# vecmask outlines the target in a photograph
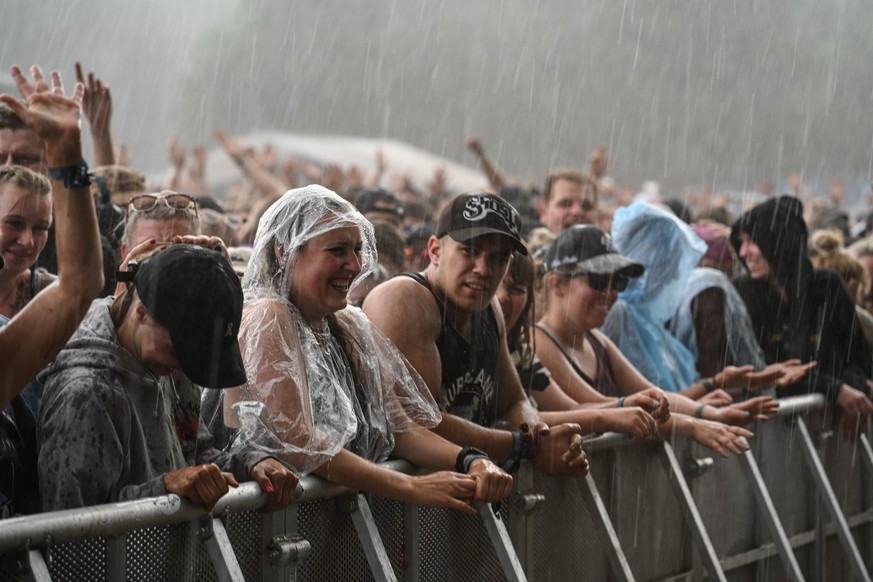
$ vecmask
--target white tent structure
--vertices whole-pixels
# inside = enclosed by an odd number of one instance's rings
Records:
[[[249,147],[260,148],[268,144],[273,145],[280,161],[292,156],[319,166],[336,163],[345,170],[354,165],[359,167],[369,176],[376,172],[376,152],[381,149],[386,163],[383,185],[387,185],[388,179],[392,174],[410,174],[415,185],[420,187],[430,180],[438,168],[445,168],[448,189],[457,192],[486,189],[488,184],[482,173],[476,169],[463,165],[397,140],[319,135],[312,135],[262,131],[243,136],[242,141]],[[243,179],[240,170],[220,147],[208,151],[207,176],[211,192],[221,198],[228,185]],[[157,175],[149,176],[153,183],[162,183],[165,171]]]

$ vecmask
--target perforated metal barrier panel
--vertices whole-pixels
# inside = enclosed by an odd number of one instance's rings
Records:
[[[282,515],[279,528],[266,526],[263,514],[234,502],[221,511],[232,551],[231,560],[245,580],[285,580],[318,581],[352,580],[481,581],[525,578],[533,581],[600,580],[699,580],[707,573],[724,580],[790,580],[792,565],[779,550],[774,531],[782,531],[799,573],[808,580],[849,580],[854,574],[866,580],[873,563],[873,460],[863,441],[848,443],[816,412],[802,414],[836,502],[845,518],[862,564],[858,566],[822,500],[827,498],[811,467],[797,421],[801,413],[791,414],[754,426],[753,455],[723,459],[687,439],[677,438],[669,443],[676,466],[660,441],[631,446],[612,437],[594,444],[590,457],[595,495],[607,512],[606,524],[592,501],[584,480],[548,478],[525,465],[516,477],[516,495],[501,504],[500,519],[511,536],[523,572],[506,571],[498,550],[500,542],[479,517],[448,510],[411,508],[397,501],[368,496],[373,527],[367,530],[379,540],[366,539],[355,524],[356,496],[308,497]],[[24,581],[27,568],[26,539],[41,551],[51,580],[214,581],[223,570],[203,544],[210,531],[196,516],[150,527],[137,526],[151,521],[132,518],[125,526],[102,537],[75,540],[69,531],[88,520],[106,520],[115,509],[97,515],[53,520],[50,513],[40,518],[45,531],[28,529],[33,520],[0,521],[0,582]],[[277,566],[276,535],[295,541],[297,554]],[[775,510],[776,529],[761,501],[754,464]],[[388,572],[376,570],[371,562],[374,545],[384,548]],[[706,572],[706,547],[700,543],[709,543],[716,557],[715,572]],[[334,491],[317,479],[307,478],[307,492]],[[628,573],[615,569],[616,560],[628,564]],[[704,531],[697,531],[692,513],[696,511]],[[615,545],[604,532],[611,531],[617,536]],[[682,497],[683,485],[691,496]]]

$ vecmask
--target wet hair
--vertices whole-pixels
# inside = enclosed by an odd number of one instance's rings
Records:
[[[541,192],[541,201],[546,204],[551,200],[553,185],[559,180],[564,180],[581,186],[590,188],[594,193],[595,200],[597,199],[598,191],[596,181],[587,175],[575,170],[564,169],[551,172],[546,175],[544,186]]]
[[[873,256],[873,238],[863,238],[856,241],[849,246],[847,250],[856,257],[859,258],[867,256]]]
[[[843,247],[843,234],[837,230],[820,230],[813,233],[810,243],[810,248],[813,266],[817,268],[830,269],[838,273],[847,286],[851,280],[856,280],[863,286],[866,280],[866,273],[859,260]]]
[[[11,165],[13,166],[0,166],[0,185],[9,184],[31,193],[37,194],[50,195],[52,192],[52,185],[46,177],[23,166]]]
[[[104,193],[102,187],[106,189],[112,202],[123,207],[132,196],[146,192],[146,180],[144,174],[129,167],[118,165],[104,165],[93,169],[92,173],[94,177],[91,186],[92,195],[102,199]]]
[[[0,103],[0,130],[8,129],[13,130],[29,129],[17,114],[6,104]]]
[[[681,220],[687,224],[692,224],[694,221],[694,217],[691,209],[686,201],[674,198],[670,198],[663,203]]]
[[[386,264],[390,267],[392,274],[402,270],[405,259],[405,242],[403,237],[394,225],[385,221],[377,220],[372,222],[375,236],[378,256],[381,264]]]
[[[528,255],[523,255],[516,253],[513,257],[504,281],[511,280],[513,284],[523,287],[527,290],[527,301],[520,313],[518,319],[511,329],[507,330],[507,342],[511,349],[523,343],[531,343],[532,337],[530,330],[533,323],[532,316],[535,311],[535,293],[534,286],[536,278],[535,274],[536,270],[532,258]]]

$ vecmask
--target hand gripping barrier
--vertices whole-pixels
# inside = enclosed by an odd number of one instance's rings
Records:
[[[744,454],[724,459],[682,437],[633,445],[626,436],[609,434],[586,441],[592,469],[586,480],[550,479],[524,463],[516,478],[514,494],[497,514],[481,503],[478,517],[447,510],[413,507],[379,497],[363,495],[313,477],[303,478],[294,504],[285,511],[265,515],[258,512],[267,499],[255,483],[245,483],[225,496],[210,515],[174,495],[0,521],[0,582],[23,580],[520,580],[869,580],[873,556],[873,455],[869,433],[853,444],[841,441],[820,396],[783,399],[778,417],[753,426],[752,448]],[[406,472],[417,471],[410,464],[391,460],[390,468]]]

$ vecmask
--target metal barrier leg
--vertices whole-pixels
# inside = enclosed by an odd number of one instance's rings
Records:
[[[511,582],[522,582],[527,580],[509,536],[504,523],[496,517],[490,505],[486,503],[476,503],[480,518],[484,524],[507,580]]]
[[[126,546],[127,536],[114,536],[107,539],[107,562],[106,567],[108,580],[124,580],[127,567],[126,558],[127,557]]]
[[[396,582],[396,577],[392,567],[366,498],[361,494],[352,494],[345,498],[346,508],[351,516],[360,541],[362,545],[373,575],[376,581]]]
[[[199,521],[199,534],[207,549],[220,582],[245,582],[244,578],[223,523],[220,518],[213,518],[210,514]]]
[[[840,508],[835,494],[830,484],[821,461],[816,453],[815,448],[806,424],[802,418],[797,418],[797,425],[800,432],[804,457],[818,487],[820,495],[836,528],[837,533],[849,560],[856,579],[867,582],[871,580],[843,513]]]
[[[606,540],[605,549],[614,575],[617,580],[628,582],[632,582],[634,577],[626,557],[621,547],[621,543],[613,526],[611,519],[600,495],[592,475],[589,473],[585,478],[584,483],[580,483],[579,488],[591,515],[593,523],[597,529],[598,536],[602,540]]]
[[[671,482],[678,500],[685,510],[696,546],[706,568],[709,576],[723,582],[727,582],[719,560],[696,506],[694,500],[672,446],[668,442],[663,442],[663,457],[668,473],[672,474]]]
[[[404,520],[404,555],[406,571],[404,573],[404,578],[405,582],[418,582],[421,578],[420,531],[420,520],[419,507],[407,504],[403,504]]]
[[[746,450],[742,456],[742,464],[751,482],[758,504],[762,510],[763,516],[784,566],[789,579],[804,582],[804,577],[790,543],[783,527],[759,469],[757,462],[752,454],[751,450]]]
[[[34,582],[51,582],[51,577],[45,560],[42,553],[39,549],[33,549],[28,552],[29,567],[29,571],[25,578],[27,580]]]
[[[860,434],[860,440],[862,451],[862,456],[869,471],[871,477],[873,477],[873,448],[871,448],[871,444],[866,434]]]
[[[873,506],[873,477],[873,449],[871,446],[870,440],[867,434],[862,434],[860,438],[862,458],[868,470],[867,472],[868,480],[865,489],[866,494],[864,498],[865,504],[868,508]],[[868,524],[867,529],[867,542],[866,547],[868,556],[873,556],[873,526]]]

